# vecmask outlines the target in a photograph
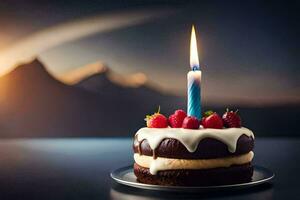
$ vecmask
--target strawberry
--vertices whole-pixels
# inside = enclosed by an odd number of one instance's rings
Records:
[[[202,124],[204,128],[208,128],[221,129],[223,128],[223,121],[221,117],[215,112],[211,111],[207,111],[204,115],[204,117],[202,119]]]
[[[146,122],[147,127],[152,128],[164,128],[168,127],[168,119],[162,114],[160,114],[160,106],[158,110],[158,111],[152,115],[147,115],[145,120]]]
[[[191,116],[186,116],[188,117],[185,117],[182,124],[182,128],[189,129],[198,129],[200,125],[200,121],[195,117]]]
[[[176,110],[175,113],[169,116],[169,123],[172,128],[181,128],[182,126],[182,124],[184,119],[187,115],[186,114],[183,110]]]
[[[230,128],[234,128],[232,127],[239,128],[241,127],[241,119],[239,115],[237,114],[238,110],[234,112],[235,111],[229,111],[228,107],[225,113],[224,113],[222,117],[225,127]]]

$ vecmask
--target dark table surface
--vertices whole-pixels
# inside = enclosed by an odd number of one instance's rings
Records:
[[[57,200],[62,199],[170,199],[270,199],[294,199],[300,197],[300,186],[299,182],[300,176],[300,139],[272,138],[260,138],[256,139],[255,155],[255,164],[264,166],[274,171],[276,176],[273,184],[266,184],[247,190],[192,194],[156,192],[134,189],[116,184],[111,180],[109,175],[112,170],[120,167],[129,165],[133,163],[131,147],[131,139],[120,138],[116,139],[29,139],[7,140],[0,140],[0,199],[53,199]]]

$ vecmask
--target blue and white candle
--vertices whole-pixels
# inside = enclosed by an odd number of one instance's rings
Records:
[[[199,119],[201,119],[202,118],[201,113],[201,72],[199,62],[196,37],[195,30],[194,26],[193,25],[191,34],[190,53],[190,63],[191,71],[188,72],[187,77],[187,87],[188,93],[187,91],[188,105],[188,114],[189,116],[193,116]]]

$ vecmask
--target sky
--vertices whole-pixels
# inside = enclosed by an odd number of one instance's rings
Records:
[[[47,66],[50,72],[56,76],[60,76],[87,64],[99,61],[106,64],[115,71],[121,74],[127,74],[142,72],[154,83],[164,89],[183,95],[186,91],[186,75],[189,69],[189,45],[191,24],[196,26],[202,74],[202,88],[203,100],[209,102],[236,102],[248,104],[277,104],[300,103],[300,97],[299,39],[298,35],[299,31],[297,24],[299,4],[295,1],[286,2],[278,1],[270,3],[262,1],[202,1],[198,3],[194,1],[141,1],[118,1],[111,3],[104,1],[90,1],[88,5],[83,1],[57,2],[48,0],[41,2],[31,0],[24,3],[13,3],[4,0],[0,5],[0,60],[2,60],[0,71],[8,67],[2,63],[9,56],[16,62],[21,61],[20,56],[14,53],[22,44],[25,48],[36,47],[24,52],[32,52],[38,55]],[[65,30],[69,30],[64,40],[61,33]],[[39,38],[36,46],[29,43]],[[46,39],[51,32],[53,40]],[[72,24],[74,29],[67,28]],[[81,23],[88,26],[79,26]]]

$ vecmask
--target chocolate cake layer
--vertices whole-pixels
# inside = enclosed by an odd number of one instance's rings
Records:
[[[198,147],[195,152],[191,153],[186,148],[181,142],[175,139],[169,138],[163,140],[160,144],[155,150],[155,152],[151,149],[147,140],[143,140],[140,144],[135,137],[133,147],[134,152],[143,155],[158,157],[176,158],[187,159],[202,159],[217,158],[244,154],[249,152],[253,150],[254,146],[254,138],[243,135],[237,140],[237,147],[234,153],[229,152],[227,145],[220,141],[212,138],[206,138],[200,141]]]
[[[144,183],[148,184],[167,185],[190,186],[199,186],[231,184],[241,183],[250,181],[252,177],[253,173],[253,168],[251,163],[246,164],[242,165],[237,165],[225,168],[218,168],[202,170],[171,170],[159,171],[156,176],[151,174],[148,168],[142,167],[135,163],[134,166],[134,173],[136,176],[138,181]]]

